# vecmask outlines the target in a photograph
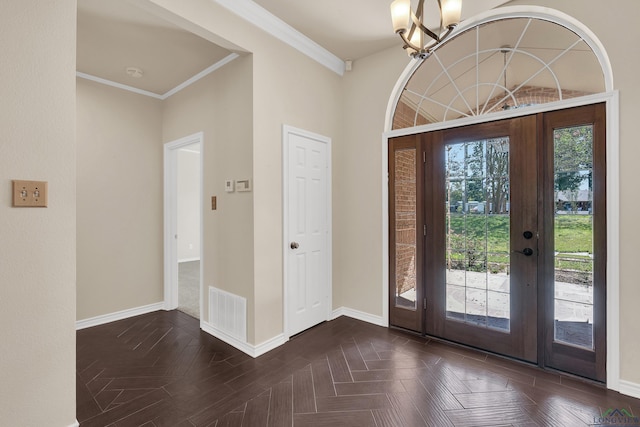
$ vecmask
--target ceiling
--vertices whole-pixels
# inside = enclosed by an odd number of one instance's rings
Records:
[[[135,5],[135,0],[78,0],[77,65],[77,72],[160,95],[166,94],[194,76],[226,58],[231,52],[148,13]],[[392,33],[389,8],[391,0],[330,0],[316,1],[282,0],[234,0],[238,2],[259,5],[342,60],[354,60],[393,46],[400,48],[399,38]],[[505,3],[507,0],[463,0],[463,19]],[[136,67],[143,71],[142,78],[133,78],[125,72],[128,67]],[[436,1],[430,0],[424,5],[435,9]],[[437,9],[431,12],[427,9],[427,16],[437,16]],[[432,21],[429,26],[437,26]]]
[[[86,74],[160,95],[164,94],[229,55],[229,51],[155,17],[124,0],[78,0],[77,49],[77,71]],[[135,67],[143,70],[143,75],[140,79],[129,76],[126,72],[127,67]]]
[[[390,14],[391,0],[332,0],[312,1],[290,0],[253,0],[258,4],[331,52],[343,60],[354,60],[393,46],[400,47],[401,41],[393,32]],[[466,19],[507,2],[507,0],[463,0],[462,19]],[[425,14],[427,26],[432,28],[439,27],[439,13],[436,0],[426,0],[425,5]],[[418,3],[414,0],[412,4]]]

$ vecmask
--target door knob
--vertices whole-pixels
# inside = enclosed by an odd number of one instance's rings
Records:
[[[299,248],[299,244],[296,242],[291,242],[290,245],[291,249],[295,249]]]
[[[533,232],[529,231],[525,231],[523,234],[523,237],[526,239],[531,239],[533,236]]]
[[[533,249],[529,248],[525,248],[521,251],[515,250],[513,252],[524,254],[525,256],[529,256],[533,255],[534,252]]]

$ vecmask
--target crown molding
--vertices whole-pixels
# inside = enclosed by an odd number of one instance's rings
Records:
[[[76,72],[76,76],[91,81],[124,90],[138,94],[150,97],[157,99],[162,99],[161,95],[148,91],[115,82],[95,76],[77,71]]]
[[[232,61],[240,56],[236,53],[232,53],[227,56],[191,78],[179,85],[162,95],[161,99],[164,100],[208,75]]]
[[[114,87],[135,93],[161,100],[165,100],[171,96],[203,78],[239,57],[240,55],[232,53],[227,56],[174,88],[162,95],[115,82],[77,71],[75,76],[106,85]]]
[[[213,1],[283,42],[287,44],[341,76],[345,74],[345,62],[341,59],[298,31],[251,0],[213,0]]]

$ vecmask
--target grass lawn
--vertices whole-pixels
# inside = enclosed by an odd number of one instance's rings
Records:
[[[471,214],[465,216],[461,214],[452,214],[450,218],[451,224],[451,239],[452,259],[461,260],[469,256],[469,249],[481,256],[486,252],[488,263],[505,263],[509,249],[509,215],[493,215]],[[556,215],[555,222],[555,249],[558,254],[556,258],[556,268],[584,271],[591,271],[592,267],[591,258],[587,254],[591,254],[593,250],[592,235],[592,218],[588,215]]]

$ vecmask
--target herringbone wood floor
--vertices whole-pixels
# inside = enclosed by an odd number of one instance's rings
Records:
[[[77,417],[82,427],[99,426],[173,426],[411,426],[588,426],[608,408],[624,409],[635,415],[640,414],[640,401],[597,386],[482,353],[367,324],[344,317],[320,325],[295,337],[284,345],[256,359],[250,357],[199,330],[198,321],[178,311],[153,313],[77,332]]]

